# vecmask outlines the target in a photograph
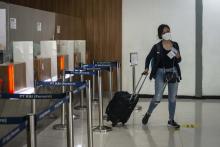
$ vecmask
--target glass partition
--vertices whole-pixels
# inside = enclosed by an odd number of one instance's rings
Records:
[[[56,80],[57,78],[57,42],[55,41],[41,41],[40,44],[40,53],[41,51],[40,57],[43,58],[51,58],[51,75],[53,80]]]
[[[74,41],[72,40],[59,40],[58,43],[58,55],[68,55],[68,69],[72,69],[74,66]]]
[[[0,9],[0,48],[1,52],[3,50],[5,50],[6,46],[6,29],[7,31],[6,26],[6,9]]]
[[[13,57],[14,63],[20,62],[24,62],[26,65],[26,83],[27,87],[34,87],[34,76],[33,59],[33,41],[14,41],[13,44]]]
[[[81,63],[85,64],[86,62],[86,41],[84,40],[75,40],[74,47],[75,55],[80,54],[80,63]]]

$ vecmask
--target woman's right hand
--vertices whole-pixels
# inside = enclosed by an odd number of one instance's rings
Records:
[[[144,72],[143,71],[142,75],[148,75],[148,73],[149,69],[147,67]]]

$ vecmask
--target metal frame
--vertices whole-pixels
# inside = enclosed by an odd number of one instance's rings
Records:
[[[100,133],[105,132],[103,133],[107,132],[112,131],[112,128],[104,125],[103,120],[103,102],[102,87],[102,80],[101,71],[98,71],[98,78],[99,94],[99,126],[95,127],[93,130],[96,132],[102,132]]]
[[[60,124],[55,124],[53,127],[53,129],[58,130],[64,130],[68,127],[67,126],[65,123],[65,111],[66,107],[65,109],[65,104],[62,104],[61,113],[61,120]],[[63,70],[62,81],[65,82],[65,74]],[[62,92],[65,93],[65,86],[62,86]]]
[[[87,108],[87,107],[88,106],[84,105],[84,90],[81,91],[80,104],[79,105],[74,107],[74,109],[79,110],[83,110]],[[84,80],[84,76],[82,75],[80,75],[81,81],[82,83]]]

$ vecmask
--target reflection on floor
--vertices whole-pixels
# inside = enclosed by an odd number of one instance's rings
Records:
[[[177,104],[176,117],[176,121],[179,122],[183,127],[179,130],[169,129],[167,126],[168,111],[167,105],[167,101],[165,100],[159,105],[151,117],[147,126],[143,126],[141,123],[141,120],[149,104],[149,99],[142,99],[138,104],[142,106],[143,110],[134,112],[126,126],[120,126],[113,128],[113,131],[106,133],[94,133],[94,147],[220,147],[220,115],[218,114],[220,111],[220,100],[178,100]],[[52,129],[53,125],[59,122],[59,120],[57,120],[37,136],[39,147],[66,147],[66,135],[65,131],[56,131]],[[86,111],[74,111],[81,115],[81,119],[74,120],[74,133],[75,147],[87,147],[87,143],[86,116]],[[93,124],[95,127],[98,123],[98,115],[97,106],[93,108],[94,120]],[[104,124],[111,126],[110,122]]]

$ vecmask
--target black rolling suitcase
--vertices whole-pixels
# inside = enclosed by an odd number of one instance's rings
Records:
[[[117,123],[121,122],[124,125],[128,120],[129,119],[131,114],[136,106],[136,105],[138,102],[139,98],[138,96],[141,89],[145,81],[147,76],[143,75],[142,74],[135,88],[135,90],[133,94],[129,94],[128,92],[124,91],[120,91],[115,93],[112,99],[109,103],[106,109],[107,119],[107,121],[111,121],[113,128]],[[144,76],[144,79],[141,83],[141,81]],[[140,84],[140,87],[138,88],[139,84]],[[137,93],[136,94],[136,89],[137,91]]]

